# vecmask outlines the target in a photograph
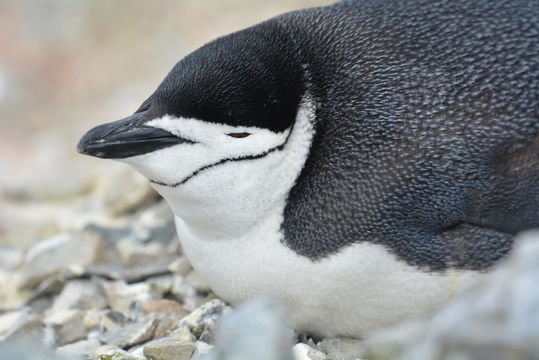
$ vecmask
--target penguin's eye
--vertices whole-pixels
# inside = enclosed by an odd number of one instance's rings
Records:
[[[231,137],[238,138],[243,138],[247,137],[252,134],[245,132],[241,132],[243,133],[228,133],[227,135]]]

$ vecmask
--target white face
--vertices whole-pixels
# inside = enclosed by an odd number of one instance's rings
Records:
[[[153,186],[168,202],[177,217],[183,220],[193,231],[204,232],[207,236],[237,236],[246,232],[249,228],[287,196],[288,192],[299,174],[307,156],[312,138],[314,110],[310,102],[303,102],[298,112],[295,123],[291,128],[279,133],[256,127],[237,127],[207,122],[196,119],[178,118],[167,116],[150,121],[144,125],[162,129],[193,142],[180,144],[145,154],[120,160],[131,165],[151,181]],[[229,134],[235,134],[242,137],[234,137]]]

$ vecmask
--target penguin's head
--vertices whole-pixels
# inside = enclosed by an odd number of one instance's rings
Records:
[[[208,44],[189,55],[176,64],[157,89],[134,114],[124,119],[94,127],[84,135],[77,146],[80,153],[102,158],[116,159],[128,163],[150,180],[165,197],[172,192],[187,189],[196,197],[192,190],[212,192],[226,191],[230,187],[245,187],[256,178],[263,177],[258,181],[272,182],[271,176],[282,161],[282,156],[269,156],[274,153],[282,152],[289,139],[305,95],[304,70],[299,61],[295,61],[293,47],[289,38],[275,27],[266,24],[226,36]]]

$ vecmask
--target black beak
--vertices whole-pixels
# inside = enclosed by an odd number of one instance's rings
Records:
[[[103,158],[120,159],[140,155],[182,143],[188,143],[193,144],[194,142],[177,136],[164,130],[145,125],[140,123],[140,114],[135,114],[124,119],[98,126],[90,130],[82,137],[77,146],[77,151],[82,154]]]

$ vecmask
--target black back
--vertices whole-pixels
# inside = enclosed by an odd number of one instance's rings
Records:
[[[539,226],[539,0],[359,0],[343,2],[333,6],[300,11],[277,18],[276,23],[287,28],[310,74],[316,100],[320,105],[317,114],[316,134],[305,166],[289,196],[283,226],[286,244],[295,251],[314,260],[333,254],[349,244],[366,241],[384,244],[407,263],[437,271],[452,267],[478,269],[488,267],[510,250],[515,232]]]

